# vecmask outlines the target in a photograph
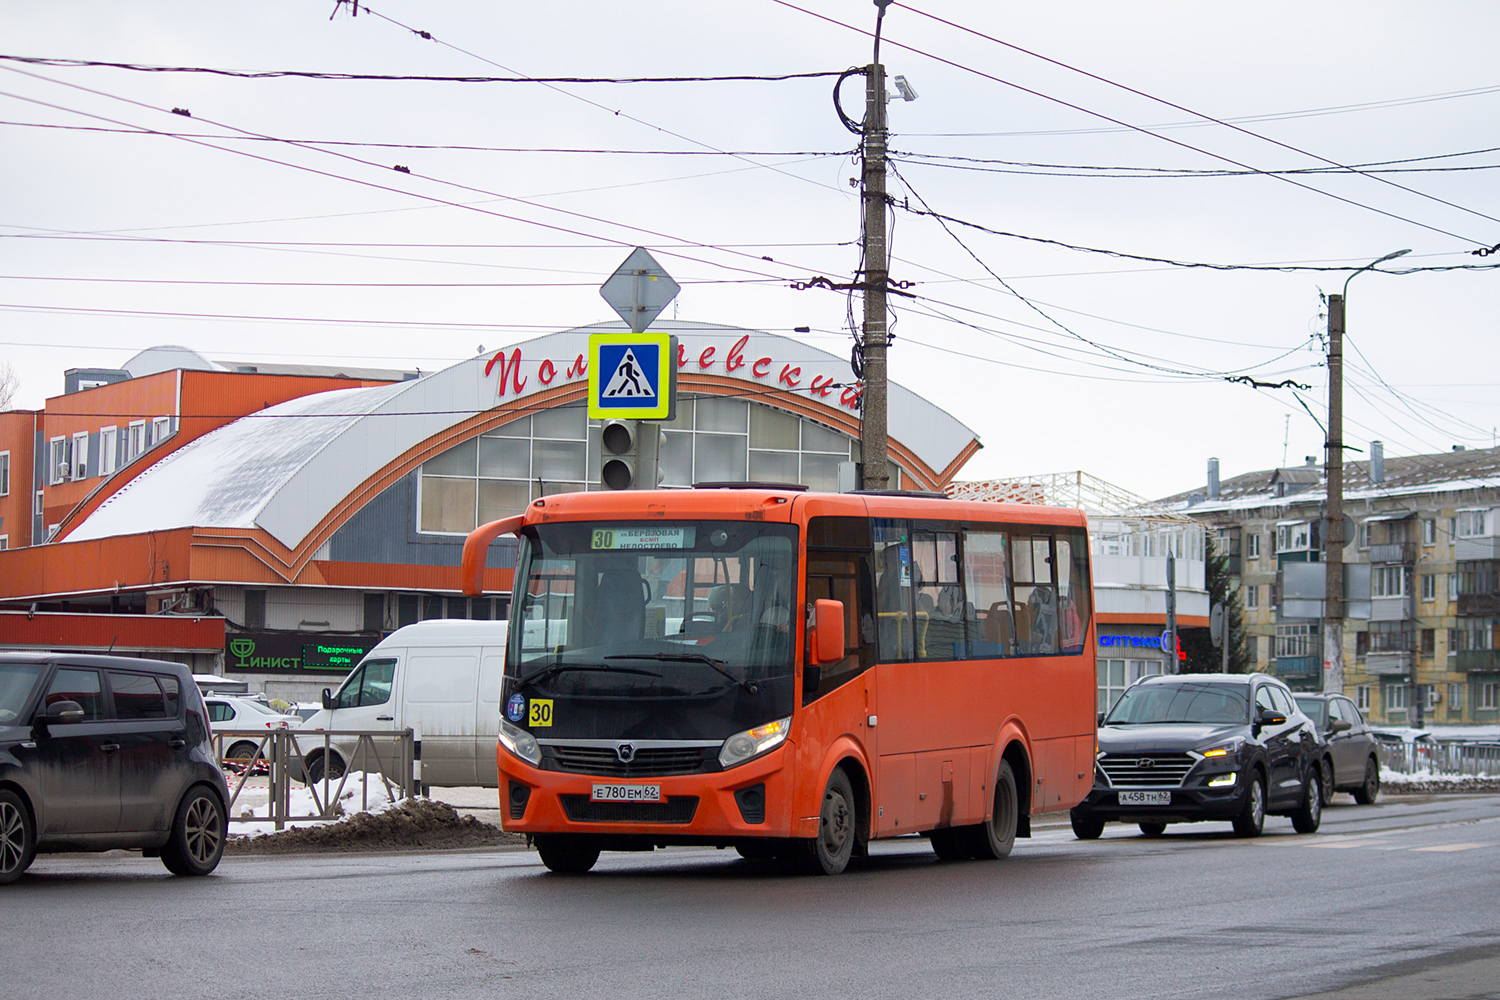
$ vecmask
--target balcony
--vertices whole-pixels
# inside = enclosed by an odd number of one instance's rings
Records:
[[[1402,621],[1414,618],[1410,596],[1399,596],[1395,597],[1380,597],[1372,598],[1370,605],[1371,609],[1370,616],[1370,621]]]
[[[1457,669],[1462,672],[1483,672],[1500,671],[1500,650],[1490,649],[1486,650],[1468,650],[1457,652]]]
[[[1281,678],[1304,678],[1320,676],[1321,670],[1321,655],[1315,656],[1287,656],[1277,657],[1275,661],[1275,675]]]
[[[1487,560],[1500,559],[1500,537],[1462,537],[1455,540],[1455,559],[1462,561],[1475,560]]]
[[[1408,542],[1371,545],[1368,560],[1370,564],[1394,564],[1409,565],[1414,564],[1416,556],[1416,544]]]
[[[1500,617],[1500,594],[1459,594],[1456,614],[1460,616]]]
[[[1372,675],[1405,675],[1411,670],[1413,653],[1407,652],[1372,652],[1367,655],[1365,663],[1367,672]]]

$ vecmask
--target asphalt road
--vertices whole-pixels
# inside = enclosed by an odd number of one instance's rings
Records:
[[[157,862],[128,855],[42,857],[20,883],[0,890],[0,995],[18,997],[456,997],[796,997],[1278,998],[1308,996],[1415,1000],[1500,996],[1500,795],[1386,798],[1376,807],[1357,807],[1341,795],[1315,836],[1297,836],[1285,818],[1270,818],[1262,839],[1236,840],[1225,823],[1175,827],[1154,841],[1118,824],[1095,842],[1078,842],[1064,825],[1042,829],[1004,862],[937,863],[923,840],[878,844],[873,858],[839,878],[809,878],[708,848],[605,855],[592,875],[568,878],[548,875],[531,851],[229,858],[210,879],[172,879]]]

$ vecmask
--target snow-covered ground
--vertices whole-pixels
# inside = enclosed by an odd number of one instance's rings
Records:
[[[276,831],[273,822],[244,822],[240,820],[270,817],[267,776],[257,775],[250,778],[240,792],[231,811],[235,820],[230,826],[231,835],[259,835]],[[379,775],[369,774],[368,800],[362,792],[365,774],[352,771],[344,782],[343,793],[337,797],[341,818],[365,811],[375,814],[389,809],[394,803]],[[427,797],[451,805],[462,815],[470,815],[495,825],[499,823],[498,789],[493,788],[432,788]],[[290,796],[291,815],[311,815],[318,811],[311,791],[301,784],[294,783]],[[286,828],[319,826],[339,820],[301,820],[288,822]],[[339,782],[330,780],[328,787],[330,795],[337,793]],[[229,775],[229,787],[232,794],[238,781],[238,776]],[[323,794],[322,784],[315,786],[320,799]],[[399,798],[399,787],[392,785],[394,790]],[[363,809],[367,800],[368,810]]]

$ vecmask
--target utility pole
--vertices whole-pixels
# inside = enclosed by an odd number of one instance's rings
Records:
[[[866,74],[866,109],[863,133],[863,174],[862,178],[864,271],[861,279],[864,290],[864,319],[862,333],[862,366],[864,389],[861,400],[862,428],[861,440],[862,488],[880,490],[889,487],[887,440],[887,363],[888,325],[886,295],[888,260],[886,209],[886,91],[883,65],[879,61],[880,26],[888,0],[875,0],[878,10],[873,61]]]
[[[1344,580],[1343,550],[1344,546],[1342,440],[1343,337],[1345,322],[1345,307],[1343,294],[1335,294],[1328,297],[1328,438],[1326,451],[1327,509],[1325,547],[1325,590],[1323,627],[1322,688],[1323,692],[1342,693],[1344,686],[1343,658]]]
[[[1176,604],[1175,554],[1169,547],[1166,558],[1165,628],[1161,643],[1163,653],[1165,657],[1164,673],[1175,674],[1179,672],[1179,661],[1177,656],[1178,636]],[[1168,545],[1174,544],[1169,540]]]

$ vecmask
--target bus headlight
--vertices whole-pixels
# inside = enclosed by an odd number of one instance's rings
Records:
[[[727,769],[744,763],[772,749],[785,741],[789,729],[790,717],[765,724],[734,735],[725,740],[719,756],[721,767]]]
[[[542,758],[540,748],[535,738],[529,733],[511,724],[502,718],[500,722],[498,737],[500,743],[515,756],[534,765],[540,765]]]

